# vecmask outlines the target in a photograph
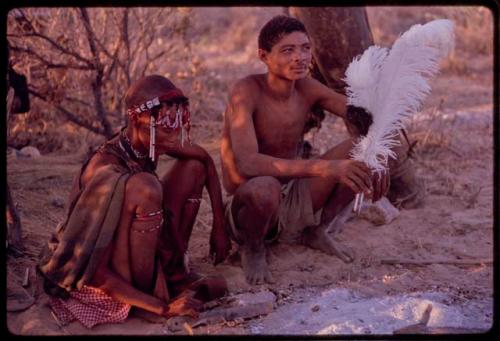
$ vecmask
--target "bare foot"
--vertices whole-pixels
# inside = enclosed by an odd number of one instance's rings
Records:
[[[252,285],[257,284],[261,284],[265,281],[272,284],[274,280],[269,270],[268,265],[266,259],[266,251],[265,247],[262,243],[256,247],[252,247],[248,245],[241,246],[240,250],[242,267],[246,277],[247,282]]]
[[[302,243],[312,248],[317,249],[326,253],[330,255],[334,255],[338,257],[343,261],[347,263],[354,261],[354,252],[347,247],[342,245],[335,241],[329,236],[327,232],[327,228],[323,225],[319,225],[317,226],[310,226],[305,228],[302,234]]]

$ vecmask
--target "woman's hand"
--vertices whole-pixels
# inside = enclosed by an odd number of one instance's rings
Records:
[[[162,316],[169,318],[176,316],[189,316],[195,318],[197,318],[203,306],[202,302],[198,300],[193,298],[194,292],[188,292],[184,293],[177,297],[168,304],[168,308],[163,312]]]
[[[231,249],[231,241],[222,219],[216,220],[214,218],[214,223],[212,229],[210,237],[210,249],[209,254],[214,260],[214,265],[218,264],[225,260],[228,256]],[[220,223],[217,223],[218,220]]]

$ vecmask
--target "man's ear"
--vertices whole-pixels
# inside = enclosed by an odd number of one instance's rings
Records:
[[[267,64],[267,57],[269,52],[263,49],[258,49],[258,56],[261,61]]]

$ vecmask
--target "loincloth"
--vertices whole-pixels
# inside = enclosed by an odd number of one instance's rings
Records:
[[[314,213],[314,211],[308,181],[306,178],[291,179],[288,183],[281,185],[281,191],[280,202],[277,213],[271,220],[271,227],[263,240],[267,243],[271,243],[279,239],[285,242],[296,242],[299,240],[301,233],[306,226],[317,225],[320,221],[321,209]],[[232,205],[234,196],[230,196],[225,204],[225,211],[226,227],[232,239],[242,246],[244,238],[240,229],[235,222],[232,212]]]
[[[56,318],[64,325],[76,320],[82,323],[85,327],[90,329],[96,325],[104,323],[123,323],[128,316],[131,306],[128,304],[119,302],[108,295],[100,289],[93,287],[84,285],[82,288],[73,290],[69,293],[70,297],[66,299],[62,299],[58,297],[51,297],[49,303]]]

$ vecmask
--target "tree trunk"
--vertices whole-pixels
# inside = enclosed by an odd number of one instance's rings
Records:
[[[331,88],[339,92],[344,93],[345,82],[341,81],[347,67],[354,57],[361,53],[373,43],[373,39],[369,25],[365,7],[291,7],[289,10],[290,14],[300,20],[305,26],[310,37],[313,48],[313,56],[318,69],[327,85]]]

